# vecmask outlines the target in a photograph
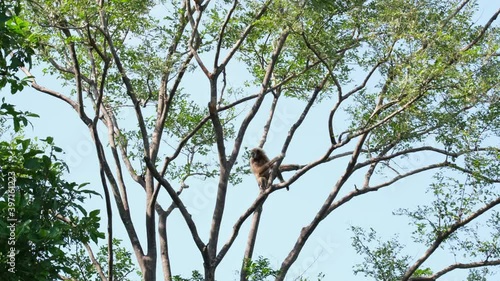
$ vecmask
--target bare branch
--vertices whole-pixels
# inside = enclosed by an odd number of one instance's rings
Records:
[[[361,189],[356,189],[350,192],[346,195],[337,201],[331,204],[331,205],[328,209],[328,214],[339,207],[348,202],[355,197],[364,194],[376,191],[389,186],[400,180],[422,172],[440,168],[449,166],[449,163],[445,162],[430,165],[420,168],[414,170],[404,174],[399,175],[395,177],[390,180],[375,186],[368,186]]]
[[[281,172],[297,170],[301,169],[306,165],[290,164],[283,164],[279,166],[279,171]]]
[[[92,263],[98,274],[101,280],[102,281],[108,281],[108,279],[105,275],[103,270],[101,266],[95,257],[93,251],[88,243],[84,243],[82,242]],[[60,214],[56,214],[55,217],[60,220],[68,224],[73,227],[77,227],[70,219]]]
[[[31,85],[32,87],[40,92],[45,93],[52,96],[57,98],[65,102],[71,106],[74,110],[78,112],[79,104],[68,97],[58,92],[44,87],[38,84],[37,83],[34,77],[29,70],[25,67],[20,67],[20,69],[24,72],[26,76],[30,77]]]
[[[277,41],[276,45],[271,57],[271,61],[269,62],[267,67],[265,76],[264,76],[260,92],[256,101],[251,109],[246,116],[242,122],[239,130],[236,137],[234,146],[230,158],[228,162],[230,167],[234,164],[239,153],[240,148],[247,128],[259,109],[261,104],[263,100],[272,76],[273,71],[279,57],[289,34],[289,30],[284,30]]]
[[[465,0],[460,3],[453,13],[452,13],[444,20],[442,26],[441,24],[441,29],[442,29],[462,10],[470,1],[471,0]]]
[[[365,180],[363,186],[365,188],[367,188],[369,185],[370,180],[377,166],[380,162],[381,161],[373,161],[370,166],[368,170],[365,174]],[[396,145],[397,141],[396,141],[389,145],[385,148],[379,153],[378,158],[383,156],[387,153]]]
[[[193,15],[194,11],[191,8],[190,4],[190,0],[185,0],[187,12],[187,16],[191,25],[192,33],[188,45],[191,55],[193,55],[198,64],[206,76],[210,79],[213,75],[207,68],[199,56],[197,50],[200,45],[201,41],[199,34],[198,27],[201,20],[203,10],[198,10],[198,15],[196,20],[193,19]]]
[[[262,148],[264,145],[266,141],[269,130],[272,122],[280,94],[278,89],[278,93],[274,96],[269,113],[269,116],[263,129],[263,134],[259,143],[258,147]]]
[[[261,215],[262,215],[264,200],[257,208],[253,214],[253,216],[248,236],[246,248],[244,253],[244,257],[242,261],[242,264],[240,272],[240,281],[247,281],[247,272],[246,268],[247,262],[252,260],[258,229],[260,222]]]
[[[219,111],[223,111],[234,107],[239,104],[250,100],[259,97],[259,94],[254,94],[240,99],[230,104],[223,106],[219,107],[218,110]]]
[[[375,157],[364,162],[361,162],[356,165],[356,169],[361,168],[373,163],[377,162],[390,160],[396,158],[400,156],[405,156],[414,153],[427,151],[428,152],[434,152],[446,156],[456,158],[471,152],[473,152],[469,150],[465,150],[454,152],[449,151],[431,146],[424,146],[420,147],[417,147],[405,149],[388,155],[382,155],[378,157]],[[498,151],[498,149],[489,147],[483,148],[478,148],[473,151]],[[495,181],[494,179],[489,180]]]
[[[214,69],[216,69],[218,65],[218,62],[219,58],[225,31],[230,20],[238,4],[238,0],[234,0],[233,2],[233,6],[231,7],[221,28],[218,37],[217,44],[214,62]]]
[[[228,251],[234,241],[238,235],[238,233],[242,225],[246,220],[267,198],[269,194],[274,191],[270,189],[266,189],[265,191],[260,193],[258,197],[256,198],[252,204],[238,219],[233,226],[233,230],[227,242],[223,246],[217,255],[215,263],[216,265],[220,263]]]
[[[300,126],[305,119],[310,109],[316,100],[319,94],[322,90],[326,84],[328,80],[328,75],[326,75],[321,82],[317,85],[312,94],[308,102],[303,111],[298,119],[291,127],[286,138],[284,143],[280,154],[284,156],[275,163],[277,163],[274,167],[272,172],[272,176],[269,178],[273,178],[277,173],[285,155],[289,145],[293,138],[296,131]],[[293,177],[290,179],[275,186],[277,189],[289,186],[295,179]]]
[[[70,56],[73,64],[77,95],[78,105],[78,111],[79,116],[84,122],[87,126],[91,124],[91,120],[86,114],[84,108],[83,100],[82,81],[81,73],[79,63],[76,52],[75,47],[75,43],[71,39],[71,34],[68,28],[60,28],[66,37],[67,40],[70,40],[69,47]]]
[[[365,88],[370,79],[378,68],[385,62],[385,58],[384,60],[379,61],[368,73],[367,75],[361,84],[345,94],[345,95],[341,96],[344,101],[346,99],[355,93],[358,92],[364,88]]]
[[[190,53],[180,67],[175,81],[172,87],[171,87],[169,95],[167,97],[167,81],[169,80],[170,70],[169,71],[170,64],[169,62],[172,58],[182,37],[182,34],[187,24],[182,14],[179,18],[180,23],[174,39],[168,51],[166,59],[166,66],[162,76],[158,98],[157,116],[155,125],[152,136],[150,155],[151,159],[156,159],[159,150],[160,142],[164,128],[166,119],[173,100],[176,93],[189,64],[193,57]]]

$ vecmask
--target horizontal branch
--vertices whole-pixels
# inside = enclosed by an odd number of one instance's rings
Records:
[[[231,48],[221,64],[218,68],[218,72],[222,71],[232,58],[234,55],[239,49],[241,45],[247,37],[252,30],[254,26],[258,19],[260,19],[264,14],[271,3],[273,1],[269,0],[263,4],[263,5],[259,11],[254,18],[254,20],[251,24],[247,26],[239,38],[235,43],[232,48]],[[220,45],[218,45],[217,50],[217,54],[216,58],[218,59],[219,54],[220,50]],[[222,32],[219,39],[219,44],[221,43],[222,37]],[[217,64],[217,60],[215,60],[213,64]],[[228,21],[230,16],[231,15],[228,15]],[[237,1],[235,1],[235,6],[237,3]]]
[[[498,9],[492,16],[486,24],[481,30],[479,34],[472,42],[462,49],[461,48],[460,52],[464,52],[468,50],[477,44],[484,36],[487,30],[490,29],[491,26],[495,20],[496,20],[500,13],[500,9]]]

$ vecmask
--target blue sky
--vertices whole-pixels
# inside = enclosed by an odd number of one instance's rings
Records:
[[[427,173],[401,181],[389,188],[354,200],[337,210],[322,223],[311,237],[289,273],[290,279],[303,274],[313,279],[320,272],[326,273],[326,280],[368,280],[362,276],[352,276],[352,266],[362,260],[351,247],[351,232],[347,229],[352,225],[375,228],[381,236],[388,239],[397,233],[402,244],[407,244],[406,254],[418,258],[425,250],[414,245],[410,237],[412,229],[408,227],[406,218],[391,216],[392,212],[399,208],[413,208],[418,201],[431,199],[423,191],[431,180],[432,174]],[[302,227],[309,223],[333,186],[344,167],[340,165],[339,169],[329,166],[320,167],[295,183],[289,192],[283,191],[276,192],[266,201],[254,256],[262,256],[269,258],[273,266],[278,267],[293,245]],[[6,97],[7,102],[17,104],[19,110],[28,110],[39,114],[41,118],[32,120],[34,130],[28,129],[26,135],[42,138],[53,136],[57,145],[64,148],[66,161],[70,168],[69,180],[79,182],[89,182],[101,193],[98,167],[93,145],[86,127],[71,108],[64,103],[30,89],[12,97],[5,89],[1,95]],[[317,120],[323,120],[332,105],[328,103],[315,106],[298,133],[302,136],[292,143],[286,158],[285,163],[305,163],[319,157],[329,145],[324,130],[318,127]],[[193,269],[202,270],[202,260],[179,213],[175,211],[169,219],[170,247],[173,273],[188,276]],[[215,180],[189,182],[191,187],[182,196],[198,226],[203,239],[208,237],[216,186]],[[243,183],[229,188],[225,215],[222,226],[220,243],[224,243],[231,231],[233,223],[252,202],[258,192],[253,176],[244,176]],[[270,156],[277,154],[290,126],[304,105],[290,100],[287,106],[277,112],[277,117],[265,148]],[[249,225],[248,220],[242,228],[239,236],[217,271],[218,280],[236,280],[243,254]],[[142,189],[129,181],[129,198],[141,198],[130,202],[138,232],[144,237],[144,209]],[[268,112],[264,107],[249,129],[244,145],[250,148],[256,146],[261,134],[261,129]],[[498,1],[482,0],[477,18],[479,24],[484,21],[500,6]],[[43,75],[37,68],[32,71],[39,84],[68,93],[55,78]],[[124,245],[129,246],[126,234],[115,210],[115,235],[124,240]],[[434,156],[425,153],[418,158],[410,158],[407,165],[416,165]],[[88,202],[89,209],[101,208],[105,202],[97,196]],[[436,270],[446,265],[450,260],[442,261],[439,256],[431,261]],[[191,85],[193,92],[206,92],[203,82]],[[442,280],[462,280],[463,273],[446,275]],[[163,192],[158,199],[166,206],[171,202]],[[346,186],[352,186],[363,179],[354,177]],[[268,99],[264,105],[267,109],[271,105]],[[160,278],[161,267],[158,261],[158,274]],[[316,145],[310,147],[311,139]],[[498,275],[491,280],[498,280]],[[195,76],[193,80],[199,81]]]

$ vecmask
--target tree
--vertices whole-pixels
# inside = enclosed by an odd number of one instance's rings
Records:
[[[84,245],[89,256],[93,259],[93,253],[89,245],[90,240],[97,241],[103,234],[98,231],[100,218],[98,209],[88,213],[83,206],[83,201],[96,192],[84,188],[86,184],[79,184],[66,181],[63,177],[68,170],[66,164],[58,158],[63,150],[56,146],[51,136],[41,140],[27,138],[22,134],[29,123],[29,118],[40,117],[34,113],[18,111],[14,105],[7,103],[3,97],[0,109],[0,191],[0,213],[3,219],[0,223],[0,243],[2,247],[0,254],[1,270],[0,279],[5,280],[59,280],[73,274],[71,270],[72,260],[66,256],[65,251],[76,245]],[[17,1],[2,1],[0,5],[0,39],[2,43],[0,49],[0,90],[9,84],[12,94],[22,91],[30,77],[21,80],[16,74],[20,66],[31,66],[31,59],[34,52],[32,45],[33,41],[28,22],[19,17],[22,5]]]
[[[284,280],[316,227],[340,207],[356,199],[397,184],[403,179],[422,174],[435,173],[435,182],[429,187],[437,201],[414,210],[402,210],[416,225],[415,241],[428,248],[417,260],[402,259],[398,264],[398,280],[408,280],[425,271],[421,266],[441,247],[451,247],[458,253],[473,252],[472,261],[451,264],[447,272],[463,267],[474,268],[500,264],[498,241],[499,167],[499,47],[498,28],[494,24],[500,10],[494,11],[483,25],[476,24],[473,17],[477,7],[474,1],[399,0],[351,1],[159,1],[59,1],[39,0],[26,2],[26,17],[33,25],[37,40],[36,58],[46,70],[67,86],[63,92],[48,88],[32,78],[31,87],[71,106],[88,129],[95,143],[108,219],[108,265],[112,265],[112,195],[145,281],[156,280],[156,266],[160,257],[164,280],[172,280],[167,221],[174,210],[180,213],[202,258],[205,281],[215,280],[216,269],[232,247],[244,222],[253,217],[241,269],[252,259],[260,218],[267,198],[275,196],[286,186],[296,189],[315,187],[299,185],[299,179],[307,179],[317,168],[330,167],[341,172],[316,214],[302,229],[290,251],[281,264],[275,280]],[[276,113],[288,105],[302,101],[303,106],[281,140],[279,157],[273,175],[280,169],[290,173],[287,180],[262,191],[234,223],[228,238],[221,233],[229,185],[240,184],[247,169],[244,143],[250,143],[249,130],[263,111],[269,109],[259,142],[249,144],[263,147],[276,126]],[[209,233],[206,238],[198,231],[203,222],[194,218],[182,196],[195,177],[217,179],[217,187]],[[311,113],[318,113],[317,134],[307,139],[309,147],[322,148],[322,155],[304,155],[300,163],[282,165],[297,146],[302,126]],[[139,238],[137,222],[132,220],[128,195],[135,184],[144,190],[146,236],[143,243]],[[483,241],[474,235],[482,222],[492,233]],[[415,165],[407,165],[406,158],[421,154],[433,156]],[[314,111],[313,105],[330,107],[327,113]],[[171,203],[156,200],[166,192]],[[107,129],[107,139],[98,132],[101,125]],[[382,243],[382,247],[403,246],[395,243]],[[132,178],[133,184],[125,180],[125,173]],[[32,76],[28,68],[22,68],[27,76]],[[241,280],[249,279],[242,269]],[[201,86],[193,89],[193,80]]]
[[[58,159],[59,153],[63,151],[53,143],[53,138],[48,137],[40,142],[22,136],[22,129],[27,125],[29,117],[36,117],[33,113],[17,111],[12,104],[3,103],[0,108],[0,123],[7,126],[11,120],[14,125],[14,131],[3,129],[0,144],[0,212],[2,219],[0,223],[0,279],[5,280],[58,280],[71,274],[70,266],[74,262],[65,254],[72,246],[82,243],[87,249],[89,255],[93,256],[89,241],[95,241],[104,234],[99,232],[99,210],[87,212],[83,205],[84,200],[96,192],[85,188],[86,184],[79,184],[64,180],[63,176],[66,171],[65,163]]]

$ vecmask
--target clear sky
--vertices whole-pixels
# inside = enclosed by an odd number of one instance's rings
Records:
[[[369,280],[361,276],[353,276],[352,266],[362,260],[351,247],[351,233],[348,229],[351,225],[375,228],[383,238],[388,239],[398,233],[401,243],[409,245],[405,253],[417,259],[425,250],[412,244],[411,231],[405,218],[392,216],[392,212],[399,208],[412,208],[420,199],[431,198],[422,192],[430,181],[431,174],[423,174],[416,177],[401,181],[392,187],[354,200],[337,210],[322,223],[311,237],[288,275],[290,281],[301,274],[312,279],[320,272],[327,274],[325,280]],[[274,193],[266,202],[259,231],[254,257],[261,256],[269,258],[273,266],[277,268],[293,246],[301,228],[309,223],[332,188],[343,166],[337,169],[328,166],[319,168],[296,182],[289,192],[281,191]],[[5,89],[0,95],[6,97],[7,102],[16,104],[19,110],[28,110],[38,114],[42,117],[33,121],[33,130],[28,129],[26,135],[42,138],[53,136],[57,145],[64,148],[66,161],[70,168],[69,180],[79,182],[89,182],[101,193],[97,159],[88,131],[71,107],[64,103],[30,89],[26,90],[12,97]],[[331,106],[329,102],[314,107],[312,112],[298,132],[303,136],[296,140],[289,149],[285,163],[304,163],[319,157],[329,145],[326,137],[317,137],[326,132],[318,128],[316,120],[325,118]],[[170,248],[174,273],[186,277],[195,269],[202,271],[202,261],[183,220],[177,211],[169,219]],[[181,195],[198,225],[202,239],[207,240],[215,194],[216,180],[189,182],[191,188]],[[244,176],[243,184],[229,187],[225,215],[222,226],[220,243],[224,243],[232,229],[233,223],[251,203],[258,193],[253,176]],[[270,155],[277,154],[290,126],[297,118],[303,104],[291,102],[283,109],[279,110],[271,135],[265,147]],[[219,281],[238,279],[237,275],[243,255],[250,219],[241,228],[240,234],[216,273]],[[138,232],[144,238],[144,209],[142,189],[128,180],[132,211]],[[269,111],[264,109],[249,129],[244,146],[251,148],[257,145],[263,123]],[[499,0],[482,0],[477,18],[479,24],[484,21],[500,6]],[[68,93],[55,78],[43,75],[36,68],[33,72],[39,84]],[[129,247],[128,239],[115,209],[114,235],[124,240],[124,245]],[[101,208],[105,203],[101,198],[95,197],[88,202],[89,209]],[[407,165],[417,165],[433,155],[424,154],[417,158],[410,158]],[[454,260],[443,261],[435,257],[431,266],[436,270]],[[463,280],[463,273],[447,275],[443,280]],[[194,91],[206,92],[204,83],[195,83]],[[163,192],[158,199],[166,207],[170,201]],[[361,178],[354,178],[346,186],[361,182]],[[158,278],[160,278],[161,266],[158,260]],[[312,137],[316,145],[308,147]],[[324,139],[324,143],[318,143],[317,139]],[[489,280],[499,280],[499,275]],[[103,232],[106,220],[103,216]],[[270,105],[267,99],[266,108]]]

